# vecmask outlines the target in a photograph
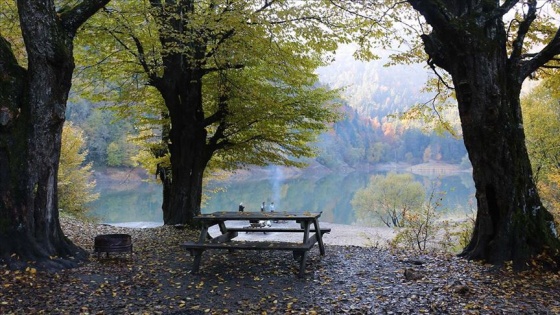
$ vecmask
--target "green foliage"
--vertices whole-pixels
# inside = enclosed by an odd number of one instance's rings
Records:
[[[413,212],[421,208],[424,198],[424,188],[420,182],[415,181],[412,174],[398,174],[391,172],[385,176],[381,175],[376,175],[372,176],[368,185],[364,188],[357,191],[354,196],[351,203],[362,222],[368,222],[371,218],[378,217],[386,227],[404,227],[408,216]]]
[[[2,31],[2,37],[8,41],[19,65],[23,67],[27,67],[27,55],[23,38],[19,22],[19,18],[16,3],[14,0],[4,1],[0,2],[0,28]]]
[[[118,166],[122,164],[123,158],[124,156],[118,146],[115,142],[111,142],[107,148],[107,165],[112,166]]]
[[[271,164],[293,166],[302,166],[301,158],[315,156],[315,151],[311,145],[319,134],[338,118],[337,110],[338,104],[331,102],[337,92],[328,90],[324,87],[315,87],[316,79],[312,72],[313,67],[292,64],[298,71],[288,71],[263,64],[258,67],[218,74],[214,73],[206,76],[204,93],[206,97],[205,111],[210,115],[220,111],[220,101],[224,96],[219,91],[227,90],[227,116],[224,121],[207,127],[215,136],[220,128],[225,137],[224,142],[229,143],[216,153],[215,160],[224,169],[235,169],[242,165],[263,165]]]
[[[310,1],[294,3],[279,1],[262,6],[261,2],[241,1],[234,4],[228,1],[217,1],[210,4],[199,2],[192,8],[183,8],[185,13],[179,20],[186,26],[180,29],[160,15],[159,7],[146,4],[142,6],[125,1],[114,1],[104,14],[92,19],[79,36],[80,44],[76,45],[80,75],[77,81],[77,91],[87,97],[115,105],[121,116],[133,116],[140,123],[139,130],[154,129],[154,136],[161,136],[161,125],[170,124],[166,117],[176,114],[151,85],[165,74],[162,62],[172,56],[181,56],[185,69],[203,77],[203,110],[209,124],[203,127],[209,132],[209,143],[216,139],[213,165],[221,168],[233,169],[249,164],[261,165],[274,164],[301,166],[303,157],[313,156],[315,152],[311,144],[319,133],[338,118],[336,103],[329,101],[338,93],[317,85],[317,76],[313,71],[329,59],[328,54],[335,51],[338,42],[348,42],[352,35],[342,31],[341,16],[328,13],[338,9],[320,1]],[[345,27],[357,27],[357,22],[347,16]],[[173,12],[175,6],[167,4],[165,12]],[[188,82],[176,82],[186,90]],[[154,145],[154,141],[144,138],[149,147]],[[332,29],[325,28],[321,23],[328,23]],[[319,12],[322,5],[328,11]],[[171,14],[170,19],[180,18]],[[196,108],[196,103],[187,105]]]
[[[58,176],[59,207],[64,213],[68,213],[76,217],[85,218],[87,215],[89,203],[97,199],[99,195],[94,193],[95,181],[92,177],[93,173],[92,168],[92,163],[84,163],[88,152],[84,148],[85,141],[82,130],[72,125],[72,123],[68,123],[63,127],[61,153]]]
[[[536,183],[543,202],[550,212],[554,215],[557,223],[560,219],[560,149],[560,105],[560,99],[556,93],[557,89],[555,83],[555,78],[551,77],[540,84],[522,99],[522,105],[527,148],[529,153],[533,170],[534,179]]]

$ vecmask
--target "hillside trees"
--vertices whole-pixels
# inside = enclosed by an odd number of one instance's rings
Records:
[[[110,0],[87,0],[75,2],[73,6],[67,6],[62,10],[56,10],[54,1],[17,0],[16,4],[20,25],[13,30],[21,30],[21,35],[12,36],[5,27],[0,40],[0,72],[3,78],[0,83],[0,259],[13,268],[19,268],[33,260],[40,268],[51,269],[75,266],[78,261],[86,258],[87,253],[73,244],[63,234],[59,221],[57,187],[57,176],[66,103],[71,85],[71,79],[74,68],[73,49],[73,39],[79,27]],[[9,9],[3,11],[1,23],[14,25],[17,20],[12,2],[2,4]],[[17,38],[23,38],[24,46],[18,46]],[[15,39],[13,48],[6,38]],[[23,52],[15,48],[25,48]]]
[[[165,224],[190,224],[194,215],[200,212],[203,173],[212,158],[220,162],[222,168],[234,169],[247,164],[263,165],[267,163],[290,165],[301,165],[297,158],[312,155],[309,144],[320,131],[336,117],[333,108],[324,104],[335,95],[316,85],[316,76],[312,71],[325,62],[323,53],[336,50],[337,41],[345,42],[349,41],[348,32],[342,31],[340,22],[347,16],[321,1],[292,2],[288,1],[162,1],[152,0],[148,7],[140,8],[123,1],[105,10],[105,20],[89,25],[87,48],[106,62],[95,70],[102,82],[120,96],[128,95],[127,85],[137,88],[147,85],[146,90],[129,93],[149,93],[152,97],[151,110],[164,119],[160,134],[163,144],[152,151],[159,157],[170,155],[169,170],[164,164],[157,169],[164,186],[163,216]],[[109,34],[113,41],[100,41],[102,34]],[[138,100],[128,103],[135,107],[141,104]],[[112,70],[117,62],[119,73]],[[356,30],[346,23],[348,31]],[[99,92],[102,87],[98,85],[94,89]],[[332,26],[336,31],[325,26]]]
[[[461,255],[468,258],[482,260],[495,264],[513,261],[514,268],[525,269],[530,258],[545,251],[552,255],[557,255],[556,250],[560,248],[552,216],[542,204],[536,189],[526,146],[520,102],[520,93],[523,82],[529,77],[539,73],[539,69],[557,66],[556,59],[560,51],[560,29],[557,21],[558,3],[545,1],[483,1],[469,0],[463,1],[409,0],[401,3],[387,1],[381,10],[388,13],[385,18],[400,22],[402,28],[393,33],[399,35],[421,35],[415,38],[422,42],[412,42],[410,52],[400,55],[398,60],[410,62],[422,46],[427,56],[427,64],[435,70],[442,69],[450,75],[457,100],[464,142],[473,168],[473,178],[476,186],[477,216],[472,239]],[[380,8],[377,2],[365,2],[372,11]],[[423,21],[418,29],[414,29],[409,21]],[[396,38],[391,44],[405,42]],[[358,5],[349,1],[341,1],[349,5]]]

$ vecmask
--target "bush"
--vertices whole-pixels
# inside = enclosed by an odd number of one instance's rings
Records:
[[[442,228],[437,225],[438,221],[441,216],[442,201],[445,194],[444,192],[436,192],[435,185],[432,185],[428,200],[419,208],[407,212],[404,217],[403,224],[392,243],[396,247],[403,247],[414,250],[425,251],[429,248],[439,247],[436,241]],[[444,222],[444,228],[448,223]],[[442,238],[446,239],[447,237]]]
[[[369,218],[377,217],[388,227],[404,227],[407,214],[415,209],[421,207],[425,192],[421,183],[414,180],[413,174],[398,174],[390,172],[387,176],[379,175],[372,176],[368,185],[364,188],[357,191],[354,196],[351,202],[352,206],[356,209],[358,218],[363,222],[368,222]]]

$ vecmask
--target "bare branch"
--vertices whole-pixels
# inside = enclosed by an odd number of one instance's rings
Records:
[[[255,13],[259,13],[265,10],[274,4],[278,0],[267,0],[263,5],[263,6],[256,10],[255,9]]]
[[[520,22],[519,27],[516,38],[513,42],[513,49],[510,58],[512,60],[517,60],[521,57],[523,46],[524,41],[527,34],[531,25],[536,18],[537,6],[537,0],[529,0],[528,3],[528,11],[524,18],[524,20]]]
[[[440,75],[437,71],[435,64],[431,57],[430,57],[427,62],[430,67],[434,73],[438,78],[438,82],[439,81],[447,88],[451,90],[455,89],[454,88],[448,85],[446,81]]]

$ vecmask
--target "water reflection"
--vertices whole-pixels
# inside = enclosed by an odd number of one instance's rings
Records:
[[[226,182],[214,183],[213,186],[226,187],[225,191],[213,194],[208,202],[202,208],[203,213],[218,211],[236,211],[240,201],[246,206],[245,211],[259,211],[261,203],[265,201],[267,206],[274,201],[276,211],[308,211],[313,212],[322,211],[322,221],[340,224],[361,224],[356,219],[355,213],[350,202],[357,190],[366,186],[370,177],[375,173],[357,172],[343,174],[333,173],[323,176],[309,176],[294,178],[283,178],[277,174],[269,178],[241,180],[233,180]],[[117,189],[113,186],[105,187],[99,186],[100,199],[92,204],[92,214],[107,223],[128,222],[162,222],[161,202],[162,204],[161,188],[159,184],[142,182],[128,189]],[[462,174],[451,176],[423,176],[415,175],[416,179],[423,183],[425,187],[430,187],[431,181],[436,181],[438,190],[446,192],[444,206],[454,213],[462,214],[470,210],[469,201],[474,193],[474,184],[469,173]]]
[[[221,184],[226,186],[226,191],[214,194],[202,210],[203,214],[215,211],[236,211],[238,203],[243,202],[246,207],[245,211],[258,211],[263,200],[267,205],[274,201],[277,211],[298,211],[323,212],[321,219],[327,222],[350,225],[354,224],[361,225],[356,220],[355,212],[350,203],[356,191],[366,186],[372,173],[355,172],[344,174],[330,174],[319,178],[311,177],[286,179],[279,183],[271,183],[269,179],[259,180],[233,181]],[[448,208],[449,212],[461,215],[470,210],[469,199],[474,194],[474,185],[468,174],[462,174],[453,176],[437,177],[415,176],[417,180],[423,183],[425,187],[430,187],[432,181],[436,181],[437,190],[447,192],[443,201],[443,208]]]
[[[134,185],[126,185],[126,187],[120,187],[119,182],[111,183],[103,185],[98,185],[96,189],[100,195],[99,199],[94,202],[90,205],[91,210],[90,214],[105,223],[136,222],[158,222],[163,223],[162,210],[161,211],[162,199],[162,190],[160,184],[140,181]]]

